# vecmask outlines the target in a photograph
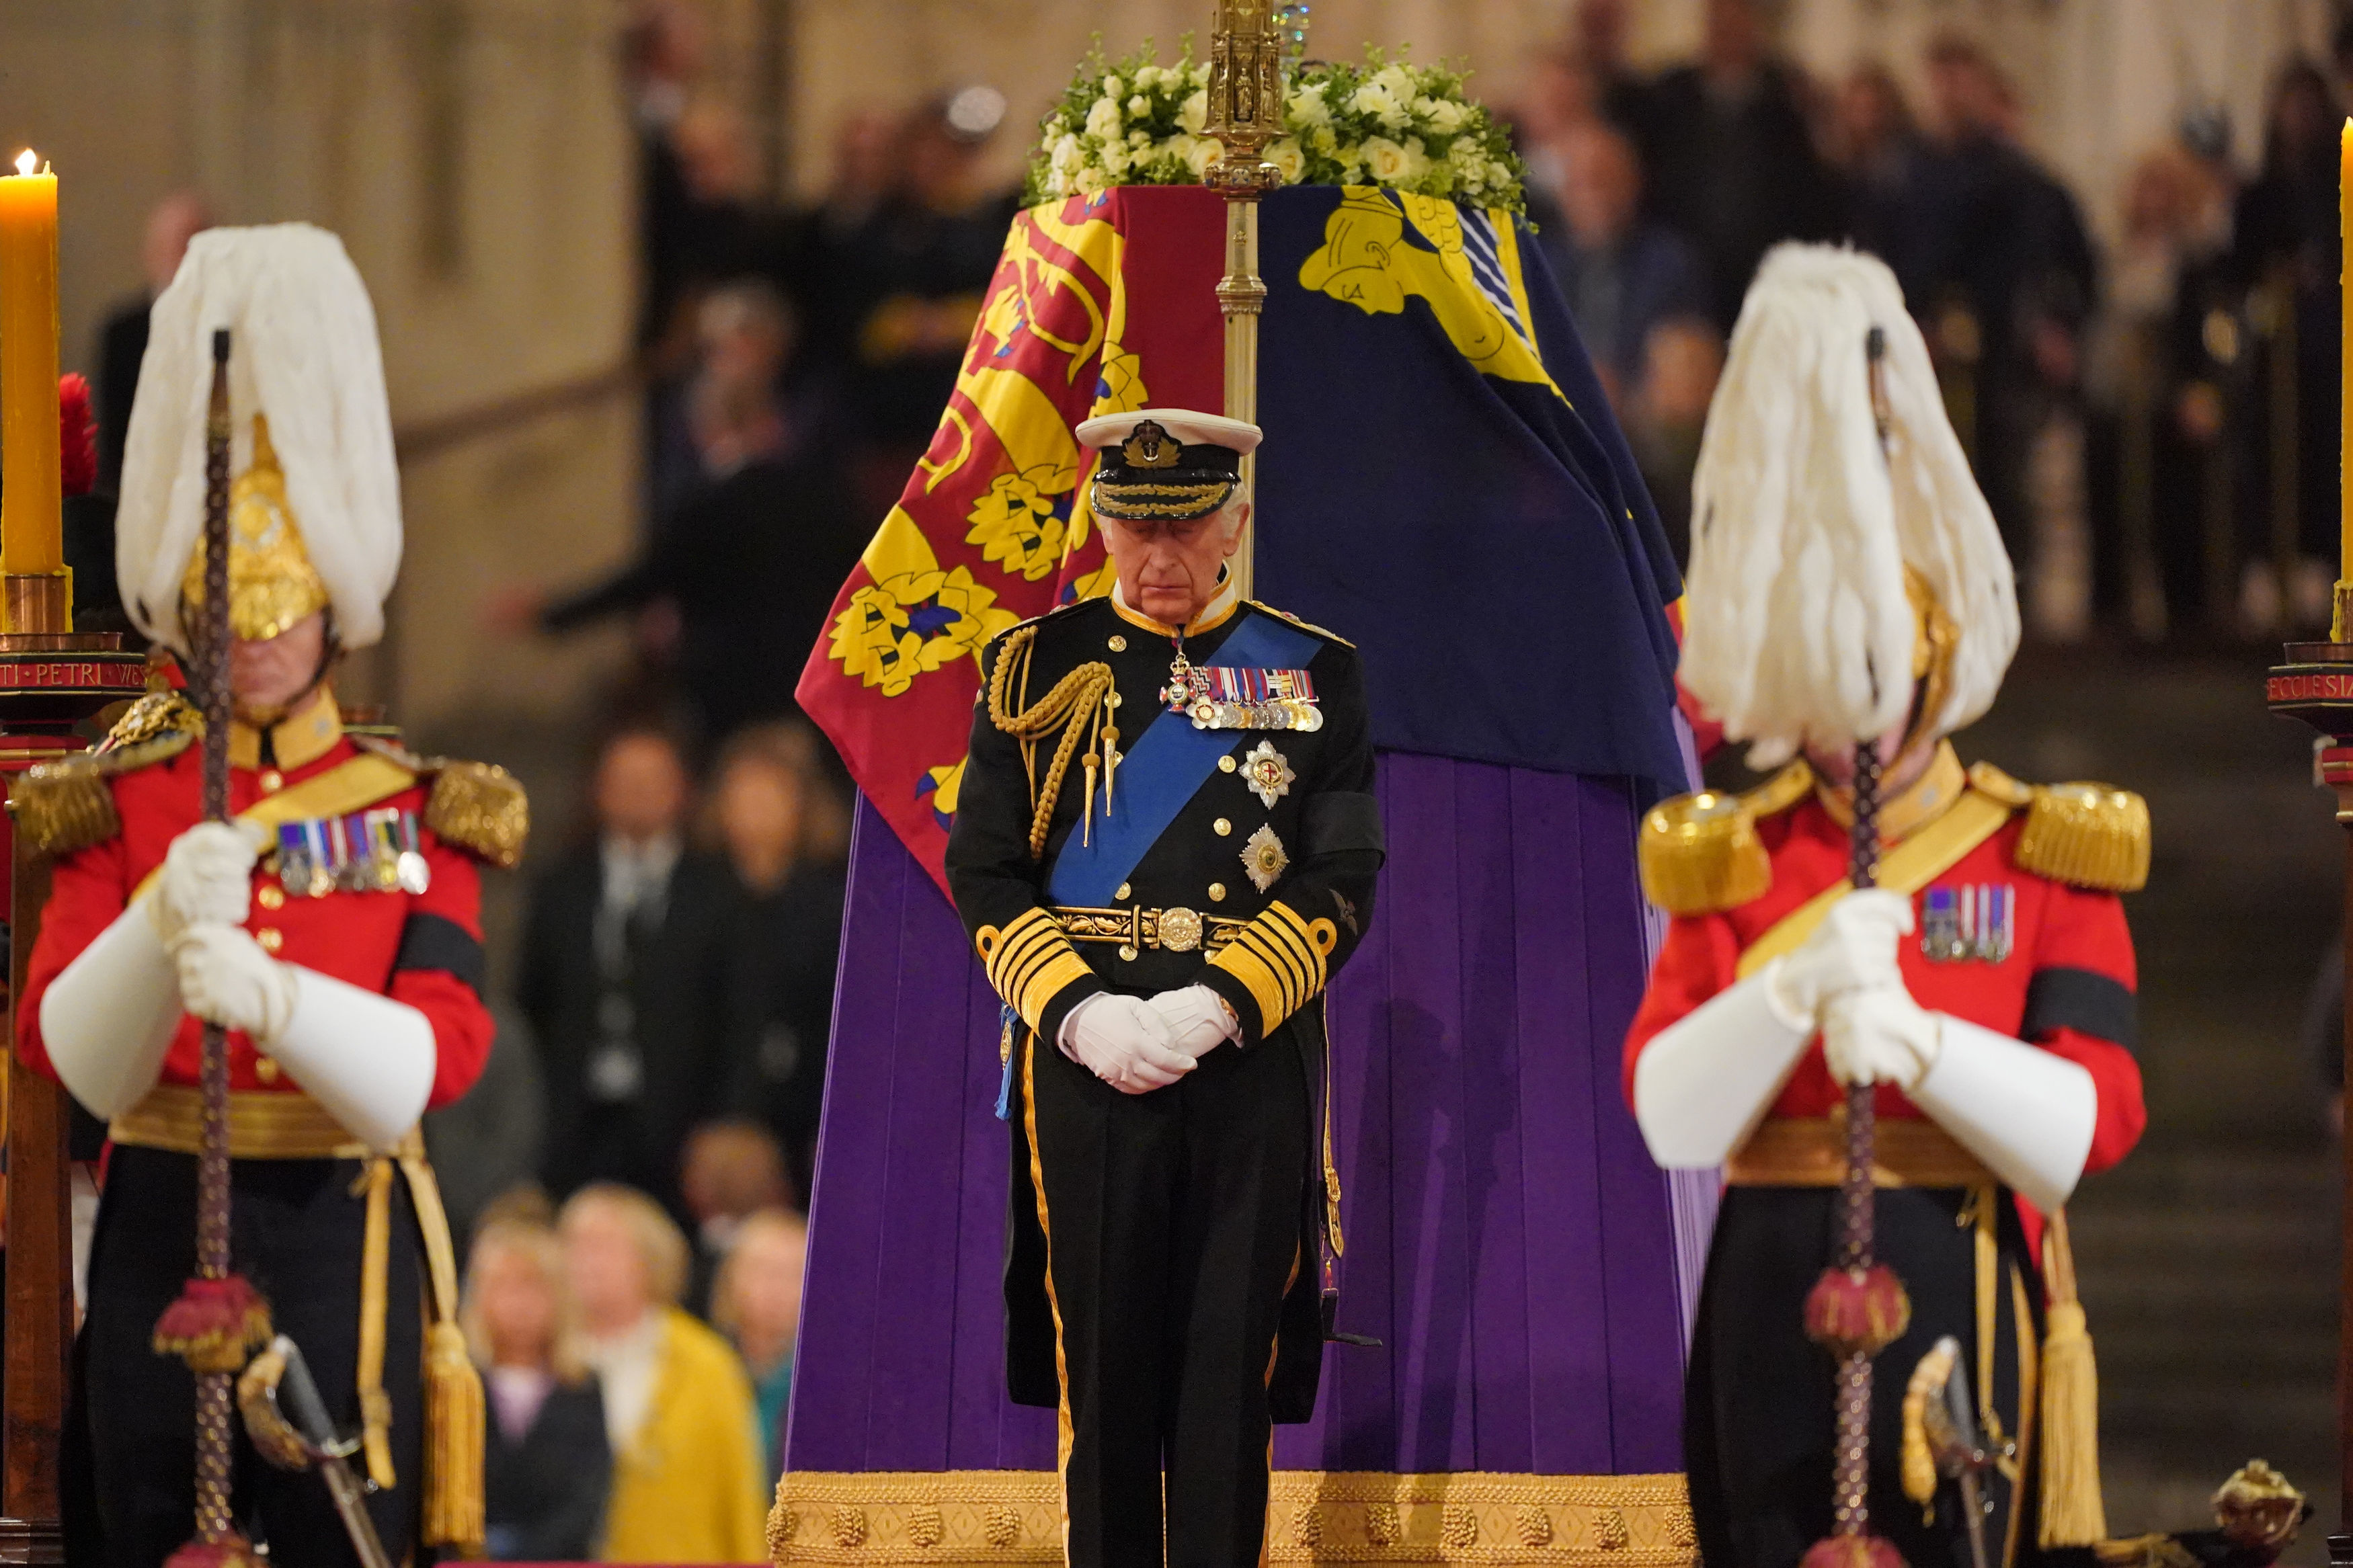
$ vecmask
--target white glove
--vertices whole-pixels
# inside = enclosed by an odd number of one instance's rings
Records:
[[[240,927],[248,915],[251,877],[264,837],[258,826],[205,821],[182,832],[169,847],[150,902],[150,914],[166,948],[175,945],[187,927],[201,921]]]
[[[1889,890],[1868,889],[1851,891],[1832,906],[1816,929],[1799,948],[1769,966],[1768,996],[1788,1025],[1810,1032],[1820,1026],[1822,1007],[1837,995],[1866,986],[1898,983],[1897,942],[1915,928],[1910,900]]]
[[[1221,998],[1207,984],[1198,984],[1163,993],[1152,997],[1150,1005],[1162,1016],[1176,1050],[1197,1060],[1222,1043],[1237,1038],[1240,1027]]]
[[[206,921],[187,926],[173,950],[183,1003],[187,1012],[205,1021],[244,1033],[262,1049],[282,1031],[292,1014],[297,997],[291,974],[240,927]]]
[[[1176,1049],[1167,1025],[1152,1005],[1140,998],[1105,992],[1079,1004],[1065,1018],[1058,1043],[1066,1054],[1123,1093],[1140,1094],[1173,1084],[1197,1066],[1192,1058]]]
[[[1909,1094],[1936,1064],[1943,1046],[1940,1016],[1920,1007],[1898,982],[1848,992],[1831,1000],[1821,1011],[1821,1028],[1825,1064],[1831,1077],[1842,1086],[1891,1083]]]

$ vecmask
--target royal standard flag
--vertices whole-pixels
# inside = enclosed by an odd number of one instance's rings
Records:
[[[1685,787],[1673,721],[1675,645],[1664,612],[1679,590],[1663,537],[1581,343],[1525,225],[1505,213],[1383,189],[1302,185],[1275,191],[1262,205],[1261,268],[1270,289],[1261,326],[1256,589],[1269,603],[1348,636],[1363,652],[1377,747],[1571,773],[1630,777],[1646,798]],[[1112,585],[1086,498],[1092,459],[1071,433],[1086,416],[1147,405],[1221,408],[1223,335],[1213,290],[1223,268],[1224,201],[1198,186],[1124,187],[1033,207],[1016,217],[939,431],[842,592],[798,684],[801,705],[830,735],[863,792],[940,884],[985,642],[1006,627]]]

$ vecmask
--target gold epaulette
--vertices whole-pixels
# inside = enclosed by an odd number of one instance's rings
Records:
[[[2079,887],[2116,892],[2136,891],[2147,884],[2151,851],[2151,826],[2147,802],[2139,795],[2099,783],[2079,782],[2031,787],[2025,826],[2015,849],[2015,862],[2025,870]]]
[[[442,840],[500,869],[511,869],[521,862],[529,829],[528,799],[523,785],[502,767],[484,763],[418,756],[399,743],[373,737],[353,736],[358,748],[392,760],[431,780],[424,817],[425,826]]]
[[[1253,608],[1275,616],[1295,626],[1343,647],[1354,649],[1356,646],[1347,639],[1327,629],[1308,622],[1290,613],[1256,600],[1244,600]]]
[[[1705,790],[1663,802],[1645,815],[1639,839],[1638,861],[1644,895],[1672,915],[1697,915],[1734,909],[1762,896],[1772,884],[1770,858],[1756,830],[1757,819],[1787,810],[1812,790],[1811,770],[1800,761],[1790,764],[1755,789],[1737,795]]]
[[[28,846],[38,853],[55,855],[73,852],[106,841],[121,829],[109,780],[171,759],[195,743],[202,732],[202,716],[175,692],[157,692],[136,700],[97,748],[35,766],[17,777],[9,791],[7,809]]]

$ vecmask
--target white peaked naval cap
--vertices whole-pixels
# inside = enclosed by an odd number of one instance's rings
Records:
[[[337,236],[307,224],[210,229],[195,237],[173,281],[154,303],[125,453],[117,528],[119,581],[125,607],[142,633],[184,654],[190,639],[181,622],[181,589],[192,556],[202,548],[206,434],[215,330],[230,330],[231,473],[243,473],[252,461],[254,415],[265,415],[302,544],[332,599],[336,636],[345,648],[373,646],[383,635],[383,603],[396,578],[403,547],[399,482],[375,312],[364,282]]]
[[[1088,448],[1103,448],[1124,441],[1144,422],[1153,422],[1181,444],[1227,447],[1242,455],[1254,451],[1262,441],[1262,431],[1257,425],[1229,417],[1176,408],[1147,408],[1094,416],[1080,423],[1073,431],[1078,440]]]
[[[1813,742],[1831,747],[1886,733],[1906,719],[1919,622],[1905,583],[1910,568],[1957,633],[1937,712],[1922,714],[1920,729],[1940,736],[1963,727],[1989,709],[2020,638],[2011,563],[1947,413],[1926,346],[1890,269],[1877,258],[1841,247],[1786,243],[1768,253],[1747,293],[1707,420],[1694,479],[1681,682],[1735,739],[1751,742],[1751,764],[1771,767]],[[1883,448],[1873,410],[1866,344],[1873,328],[1883,333],[1887,436]]]

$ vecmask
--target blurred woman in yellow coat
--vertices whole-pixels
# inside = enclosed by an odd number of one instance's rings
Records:
[[[750,1382],[735,1352],[723,1339],[677,1308],[687,1275],[689,1247],[678,1227],[653,1201],[632,1189],[601,1183],[583,1188],[565,1203],[558,1221],[570,1279],[586,1333],[585,1359],[599,1376],[615,1465],[601,1556],[607,1562],[681,1563],[762,1562],[766,1557],[765,1459]]]

